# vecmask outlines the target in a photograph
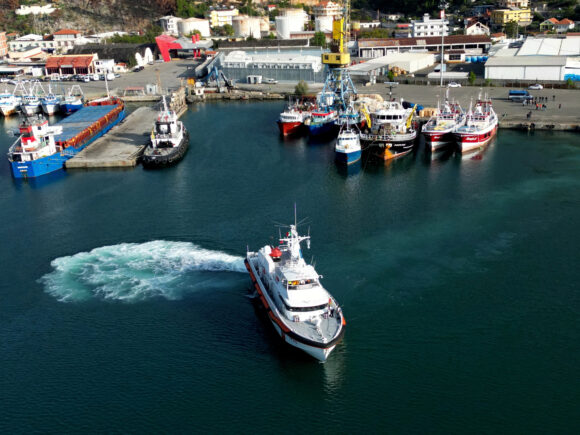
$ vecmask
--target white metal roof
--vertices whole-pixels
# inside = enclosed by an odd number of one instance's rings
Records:
[[[514,56],[510,57],[504,56],[497,56],[495,57],[490,57],[485,65],[486,67],[493,66],[565,66],[567,59],[565,56]]]
[[[580,55],[580,37],[576,36],[569,36],[565,38],[527,38],[522,46],[517,53],[517,56],[539,55],[570,56],[575,56]]]
[[[352,65],[348,67],[348,71],[364,72],[368,72],[385,67],[385,66],[400,62],[406,62],[433,57],[434,55],[430,53],[390,53],[385,56],[374,58],[363,63]]]

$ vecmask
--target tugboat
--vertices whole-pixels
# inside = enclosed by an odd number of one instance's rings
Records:
[[[306,263],[302,254],[300,243],[305,240],[309,248],[310,236],[299,236],[295,219],[295,224],[290,226],[285,237],[280,236],[278,247],[265,246],[257,252],[248,252],[245,263],[261,303],[267,311],[268,316],[276,331],[286,343],[304,351],[320,361],[325,361],[343,337],[346,322],[339,304],[322,285],[320,281],[321,277],[315,270],[313,266]]]
[[[460,127],[464,125],[466,121],[466,117],[464,112],[458,103],[454,102],[450,102],[447,95],[442,109],[438,107],[435,115],[423,126],[422,130],[425,140],[426,145],[431,151],[435,151],[440,148],[454,141],[453,133]]]
[[[349,165],[358,162],[361,158],[361,148],[359,134],[356,126],[347,126],[342,126],[337,138],[335,146],[335,158],[337,162]]]
[[[366,131],[360,134],[360,138],[362,142],[369,146],[378,146],[380,150],[379,156],[385,160],[389,160],[401,157],[411,152],[417,135],[417,132],[412,123],[412,118],[416,106],[406,109],[397,101],[391,101],[389,102],[384,102],[375,110],[370,115],[370,126],[368,126]]]
[[[151,136],[151,141],[145,150],[142,157],[143,166],[152,168],[169,166],[178,162],[183,158],[187,151],[189,146],[189,135],[182,122],[178,120],[176,113],[172,110],[168,109],[164,95],[162,110],[159,111]]]
[[[486,97],[483,99],[479,98],[473,110],[470,108],[467,114],[465,125],[457,129],[454,134],[460,150],[463,153],[482,147],[488,143],[495,135],[497,131],[498,119],[492,105],[491,99]]]

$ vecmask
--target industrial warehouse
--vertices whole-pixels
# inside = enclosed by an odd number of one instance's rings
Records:
[[[580,76],[580,36],[573,35],[559,38],[527,38],[519,48],[502,48],[496,51],[490,56],[485,65],[485,78],[493,80],[523,80],[540,82],[573,79]]]

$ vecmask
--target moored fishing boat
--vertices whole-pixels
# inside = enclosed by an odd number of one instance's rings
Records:
[[[49,84],[49,90],[47,95],[41,98],[41,104],[43,112],[48,115],[53,115],[59,112],[62,97],[53,93],[51,88]]]
[[[355,124],[354,126],[345,125],[342,126],[337,138],[335,146],[335,158],[337,162],[349,165],[358,162],[361,158],[362,151],[360,141],[359,132]]]
[[[336,111],[330,107],[322,106],[317,109],[312,111],[310,117],[303,122],[306,125],[311,136],[320,136],[329,135],[335,132],[338,115]]]
[[[446,98],[442,108],[438,106],[436,114],[426,123],[422,126],[422,133],[425,139],[426,147],[432,151],[434,151],[453,142],[455,138],[453,134],[457,129],[465,124],[466,116],[459,103],[450,101]]]
[[[283,136],[287,136],[295,134],[298,134],[304,130],[304,121],[310,117],[311,108],[312,105],[305,102],[295,101],[296,102],[290,101],[285,110],[281,113],[277,122],[280,132]]]
[[[460,151],[463,153],[479,148],[487,144],[495,135],[497,131],[498,119],[492,105],[491,99],[486,97],[483,99],[479,98],[474,108],[470,108],[466,116],[466,120],[465,124],[457,129],[454,134],[456,140]]]
[[[179,121],[176,113],[167,107],[165,97],[163,97],[163,105],[156,118],[150,141],[142,156],[142,162],[145,167],[158,167],[169,166],[178,162],[185,156],[189,146],[189,135],[183,123]]]
[[[21,111],[27,116],[31,116],[38,113],[42,110],[40,98],[34,95],[26,95],[22,97],[20,107]]]
[[[91,103],[71,116],[64,119],[53,126],[49,126],[47,120],[39,116],[33,117],[29,120],[24,119],[20,127],[20,136],[10,148],[8,154],[13,178],[31,178],[41,176],[62,169],[66,161],[71,158],[123,119],[125,115],[124,104],[119,98],[108,98]]]
[[[84,96],[81,87],[77,85],[73,85],[64,99],[61,104],[61,111],[66,114],[70,114],[75,112],[83,107],[84,103]]]
[[[260,300],[274,328],[286,343],[304,351],[320,361],[325,361],[343,337],[346,323],[340,307],[337,302],[323,286],[320,281],[322,277],[316,272],[313,266],[306,263],[302,254],[300,243],[305,240],[309,246],[310,237],[298,235],[296,221],[285,237],[279,237],[279,247],[264,246],[257,252],[248,252],[245,260],[245,264]]]
[[[17,112],[20,106],[21,98],[12,93],[6,92],[0,95],[0,112],[5,116],[9,116]]]
[[[412,151],[417,134],[412,122],[412,118],[416,107],[406,109],[397,101],[383,102],[374,110],[370,114],[370,125],[360,134],[360,138],[363,143],[370,147],[378,147],[379,151],[378,155],[385,160],[388,160],[401,157],[408,154]]]
[[[46,95],[45,91],[39,81],[36,81],[31,84],[29,89],[27,93],[23,95],[20,108],[25,115],[30,116],[42,112],[41,97]]]

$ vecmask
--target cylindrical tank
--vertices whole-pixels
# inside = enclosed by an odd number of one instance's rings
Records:
[[[284,16],[278,16],[275,18],[276,26],[276,31],[278,39],[290,39],[291,27],[291,18]]]
[[[333,21],[333,17],[331,16],[320,16],[315,18],[315,31],[318,32],[332,32]]]
[[[234,32],[234,37],[241,37],[245,38],[245,37],[249,36],[250,29],[249,24],[249,16],[240,15],[232,18],[232,24]]]
[[[257,39],[261,39],[260,24],[260,17],[239,16],[235,16],[232,20],[232,24],[234,31],[234,36],[236,37],[245,38],[251,36]]]

